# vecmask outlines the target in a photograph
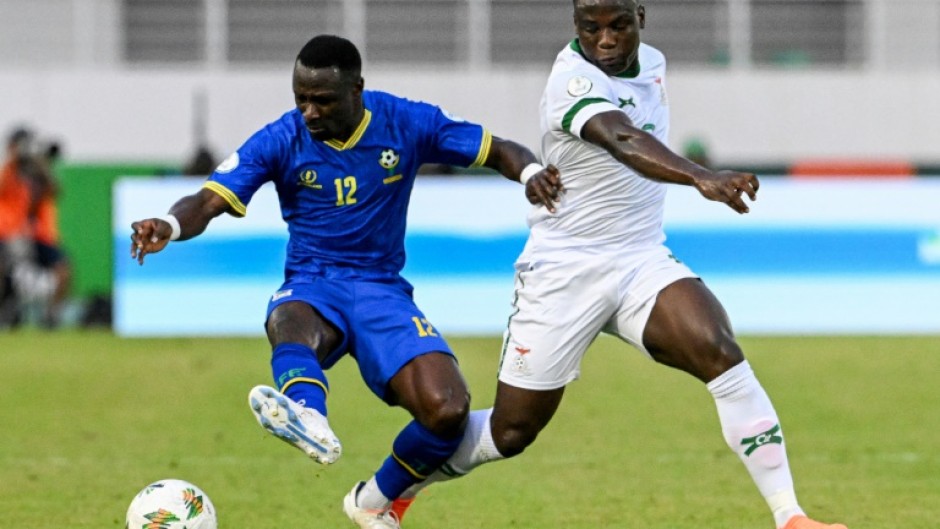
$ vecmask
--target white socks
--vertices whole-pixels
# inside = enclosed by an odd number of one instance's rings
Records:
[[[773,513],[777,527],[782,527],[792,516],[804,513],[797,503],[786,453],[784,441],[778,418],[769,399],[746,360],[709,382],[707,387],[714,397],[724,437],[730,448],[739,456]]]
[[[386,509],[390,503],[390,499],[386,498],[381,491],[378,486],[375,476],[373,476],[360,488],[356,495],[355,502],[358,507],[366,509]]]
[[[504,459],[495,446],[490,426],[490,417],[493,410],[489,409],[470,411],[464,436],[457,450],[444,465],[425,480],[412,486],[402,494],[401,498],[406,499],[415,497],[417,493],[433,483],[449,480],[464,476],[475,468],[487,462]]]

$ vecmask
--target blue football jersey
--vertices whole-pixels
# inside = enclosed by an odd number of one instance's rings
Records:
[[[285,268],[285,281],[301,281],[310,277],[379,279],[397,277],[405,263],[404,240],[408,204],[418,168],[425,163],[439,163],[466,167],[482,165],[488,156],[492,135],[482,127],[450,116],[435,106],[375,91],[363,91],[365,112],[362,121],[347,142],[314,140],[306,128],[301,112],[295,109],[260,130],[217,168],[204,185],[224,198],[229,204],[234,215],[243,216],[253,194],[266,182],[273,181],[278,194],[283,218],[288,226],[289,238]]]

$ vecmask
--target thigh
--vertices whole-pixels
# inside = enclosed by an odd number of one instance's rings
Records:
[[[589,259],[576,262],[545,262],[532,265],[524,263],[517,265],[512,313],[505,333],[499,371],[499,380],[517,388],[543,391],[562,387],[579,377],[580,363],[587,349],[617,308],[617,291],[615,273],[607,259]]]
[[[429,353],[438,353],[452,357],[453,353],[443,336],[418,308],[412,298],[408,284],[361,282],[355,285],[355,302],[349,316],[351,353],[356,357],[362,377],[373,393],[392,405],[398,397],[389,392],[389,383],[398,372],[413,360]]]
[[[658,295],[664,289],[682,278],[697,277],[687,266],[677,260],[666,247],[661,246],[641,252],[618,256],[619,269],[623,271],[620,276],[620,304],[616,314],[603,330],[618,337],[642,351],[648,353],[644,345],[643,334]]]
[[[331,352],[337,350],[342,340],[342,335],[337,328],[328,321],[310,305],[304,302],[294,301],[278,305],[270,314],[266,325],[267,335],[272,348],[284,343],[297,343],[305,345],[317,352],[318,359],[324,369]]]
[[[339,308],[350,303],[351,298],[345,290],[344,285],[334,285],[327,281],[314,283],[286,283],[274,294],[269,302],[265,327],[272,348],[282,343],[298,343],[306,345],[316,352],[322,368],[329,369],[348,349],[347,341],[348,329],[346,319]]]
[[[675,282],[663,289],[657,297],[643,334],[643,343],[650,354],[657,362],[685,371],[705,382],[710,381],[731,367],[743,361],[743,355],[734,338],[730,322],[724,309],[712,292],[699,279],[687,278]]]

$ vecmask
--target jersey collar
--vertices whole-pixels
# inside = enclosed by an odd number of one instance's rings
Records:
[[[638,59],[630,68],[618,74],[612,75],[612,77],[625,78],[630,78],[628,79],[636,78],[640,72],[640,64]],[[579,42],[578,39],[573,39],[569,45],[572,50],[580,54],[585,60],[590,61],[584,54]]]
[[[371,122],[372,114],[368,109],[364,109],[362,120],[352,134],[345,142],[335,139],[326,140],[324,143],[333,148],[340,151],[351,149],[355,146],[364,134],[370,122]]]

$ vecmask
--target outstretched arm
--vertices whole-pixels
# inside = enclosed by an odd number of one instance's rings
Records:
[[[210,190],[203,188],[196,193],[182,198],[170,208],[169,214],[175,217],[179,224],[179,235],[176,240],[186,240],[197,236],[205,230],[211,220],[228,210],[229,205],[221,196]],[[132,223],[131,246],[131,257],[137,260],[142,265],[147,254],[156,253],[162,250],[170,241],[175,227],[163,218],[151,218],[138,221]]]
[[[754,174],[735,171],[713,171],[698,165],[674,153],[652,135],[635,127],[624,113],[611,111],[598,114],[589,119],[581,131],[582,139],[606,149],[612,156],[644,177],[659,181],[693,186],[707,199],[724,203],[739,213],[746,213],[750,210],[741,195],[746,194],[753,202],[760,183]]]
[[[558,201],[560,193],[564,191],[559,172],[554,166],[542,167],[532,152],[524,146],[509,140],[505,140],[494,136],[488,157],[483,165],[499,172],[509,180],[518,181],[525,185],[526,196],[530,203],[544,205],[549,211],[554,212],[554,204]]]

